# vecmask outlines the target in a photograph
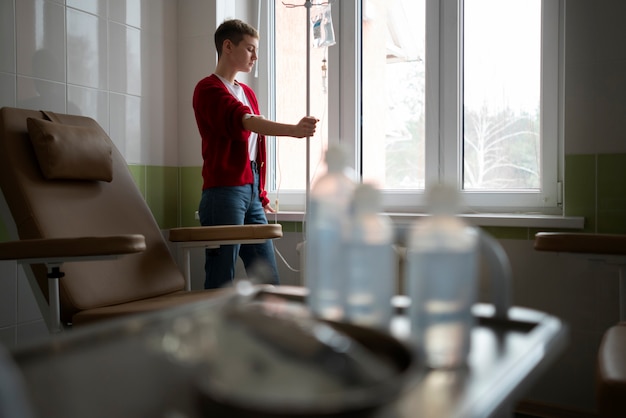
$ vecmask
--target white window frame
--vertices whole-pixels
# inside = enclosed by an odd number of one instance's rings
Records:
[[[555,214],[561,213],[559,185],[562,177],[558,172],[562,167],[562,155],[559,137],[559,115],[560,99],[559,70],[561,66],[559,42],[559,6],[560,0],[542,0],[541,107],[541,124],[540,128],[541,144],[541,185],[539,191],[492,192],[462,191],[467,206],[478,212],[493,211],[497,212],[521,209],[528,211]],[[439,174],[443,181],[460,185],[462,181],[461,141],[462,129],[462,46],[461,20],[463,0],[444,1],[440,2],[442,7],[441,24],[445,28],[457,28],[458,32],[442,31],[441,48],[443,54],[440,68],[436,73],[441,75],[440,86],[441,102],[439,107],[440,115],[440,135],[443,153],[440,158]],[[427,41],[431,32],[428,27]],[[431,0],[428,4],[439,3]],[[427,46],[427,63],[429,62]]]
[[[541,119],[541,187],[539,191],[493,192],[461,191],[462,181],[462,114],[462,17],[463,0],[426,0],[426,185],[441,182],[456,184],[463,194],[465,206],[474,213],[537,213],[562,216],[563,140],[562,134],[563,118],[563,66],[564,0],[542,0]],[[360,174],[361,114],[360,69],[361,61],[361,0],[342,0],[334,2],[332,8],[337,44],[328,49],[328,141],[342,141],[350,152],[353,168]],[[424,194],[420,191],[405,191],[387,190],[383,192],[385,210],[389,212],[419,213],[424,211]],[[305,191],[301,193],[281,193],[281,207],[304,209]]]

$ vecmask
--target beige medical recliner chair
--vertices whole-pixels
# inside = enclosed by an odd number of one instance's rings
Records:
[[[596,368],[595,393],[598,416],[602,418],[621,418],[626,417],[626,234],[604,234],[551,232],[540,232],[535,235],[534,248],[539,251],[547,251],[582,255],[597,262],[603,262],[617,267],[619,284],[619,294],[620,316],[619,321],[603,333],[596,358]]]
[[[166,308],[215,296],[221,291],[190,291],[183,275],[171,255],[157,223],[135,184],[123,157],[97,122],[87,117],[4,107],[0,111],[0,196],[0,206],[11,237],[15,241],[0,243],[0,260],[17,260],[22,264],[49,328],[54,333],[70,325],[77,326],[111,318]],[[171,234],[204,246],[251,242],[282,237],[282,230],[279,224],[261,225],[179,228]]]

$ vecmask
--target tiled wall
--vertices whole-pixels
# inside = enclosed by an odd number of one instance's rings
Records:
[[[177,2],[169,0],[0,0],[0,105],[80,114],[94,118],[106,131],[127,160],[138,185],[162,227],[168,228],[179,224],[179,179],[177,130]],[[1,262],[0,270],[0,342],[12,346],[47,333],[27,282],[15,262]],[[8,234],[3,223],[0,227],[0,239],[7,240]]]
[[[160,227],[164,229],[175,227],[180,225],[179,194],[179,190],[181,182],[181,169],[177,167],[130,165],[129,168],[141,193],[144,197]]]
[[[585,216],[585,231],[603,233],[626,233],[626,154],[601,154],[599,155],[571,155],[566,157],[566,215]]]

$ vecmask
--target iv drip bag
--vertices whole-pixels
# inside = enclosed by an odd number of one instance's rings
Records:
[[[331,46],[335,44],[335,36],[332,21],[331,4],[328,3],[323,5],[314,5],[311,21],[312,27],[312,46],[316,48]]]

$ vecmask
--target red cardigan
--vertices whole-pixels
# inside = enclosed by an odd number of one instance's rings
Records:
[[[242,103],[234,97],[220,79],[214,74],[199,81],[195,88],[193,98],[193,106],[197,124],[202,140],[202,148],[203,166],[202,170],[203,182],[203,190],[211,187],[238,186],[253,183],[253,174],[251,169],[248,148],[248,139],[251,132],[243,128],[243,117],[247,114],[260,115],[257,99],[253,89],[240,82],[252,109]],[[260,186],[259,193],[263,207],[269,203],[265,189],[266,167],[266,141],[265,136],[259,134],[257,142],[257,156],[256,160],[259,167]]]

